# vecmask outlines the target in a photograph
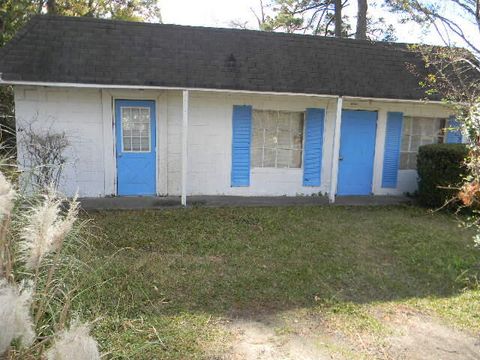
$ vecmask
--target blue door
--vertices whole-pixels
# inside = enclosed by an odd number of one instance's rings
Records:
[[[117,195],[155,195],[156,191],[156,124],[155,101],[133,100],[116,100],[115,104],[116,138],[117,182]]]
[[[363,111],[343,110],[342,116],[340,148],[337,193],[339,195],[370,195],[372,191],[373,170],[375,147],[377,112]]]

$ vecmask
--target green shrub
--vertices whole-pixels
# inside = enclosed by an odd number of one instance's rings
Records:
[[[466,171],[464,160],[467,156],[468,150],[465,144],[433,144],[420,146],[417,159],[417,169],[419,178],[418,195],[419,201],[422,205],[432,207],[438,207],[442,206],[448,201],[455,197],[457,190],[453,189],[446,189],[446,187],[458,188],[461,183]]]

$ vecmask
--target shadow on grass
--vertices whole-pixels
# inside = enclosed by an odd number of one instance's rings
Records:
[[[469,278],[476,275],[479,255],[471,240],[472,233],[458,226],[454,216],[438,213],[432,214],[424,209],[405,206],[391,207],[301,207],[267,208],[203,208],[149,211],[94,212],[90,213],[101,234],[94,241],[94,252],[83,257],[92,264],[92,271],[82,275],[80,288],[90,288],[81,299],[82,306],[99,313],[132,318],[157,314],[173,315],[184,312],[198,312],[221,316],[251,316],[257,314],[269,314],[290,309],[342,302],[366,303],[424,297],[447,297],[457,294],[469,284]]]

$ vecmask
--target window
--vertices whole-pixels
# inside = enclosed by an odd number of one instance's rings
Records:
[[[400,163],[400,169],[416,169],[416,163],[418,148],[422,145],[437,143],[443,143],[445,134],[446,119],[438,118],[416,117],[404,117]]]
[[[251,150],[252,166],[260,168],[300,168],[302,164],[302,148],[303,134],[304,112],[273,111],[253,110],[253,133]]]
[[[122,133],[122,143],[124,152],[150,152],[150,109],[145,107],[121,107]]]

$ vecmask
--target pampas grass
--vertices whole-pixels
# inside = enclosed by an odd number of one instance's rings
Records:
[[[9,347],[13,340],[19,339],[22,346],[28,346],[32,344],[35,338],[33,321],[30,312],[30,308],[32,301],[32,291],[31,284],[23,283],[20,288],[15,284],[9,284],[4,280],[0,280],[0,323],[1,327],[0,336],[0,355],[4,353]]]
[[[46,350],[49,359],[95,360],[100,358],[97,343],[89,334],[89,327],[76,322],[66,331],[58,332],[65,328],[68,319],[73,290],[68,289],[68,275],[75,271],[78,262],[71,254],[78,246],[78,221],[79,205],[76,197],[70,200],[60,195],[52,187],[45,189],[38,195],[29,197],[16,192],[15,188],[0,170],[0,354],[0,359],[5,355],[10,359],[44,359]]]
[[[75,197],[69,204],[69,208],[67,214],[63,217],[60,215],[62,202],[66,199],[60,198],[53,189],[49,188],[43,197],[43,201],[39,206],[33,207],[26,217],[26,224],[21,233],[21,237],[20,248],[25,266],[27,270],[33,270],[38,268],[43,258],[51,252],[60,250],[65,238],[72,229],[74,223],[77,219],[78,213],[78,203]]]
[[[0,221],[2,221],[10,216],[12,210],[14,205],[14,200],[16,195],[16,191],[14,189],[12,185],[6,178],[3,173],[0,172]]]
[[[100,359],[97,343],[89,334],[89,327],[85,324],[81,324],[78,322],[74,322],[69,330],[65,330],[58,335],[52,347],[47,351],[47,360],[95,360]]]

